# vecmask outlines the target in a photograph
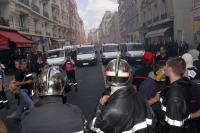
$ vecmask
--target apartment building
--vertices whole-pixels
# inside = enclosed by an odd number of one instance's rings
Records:
[[[194,37],[194,41],[196,45],[199,44],[200,40],[200,0],[193,0],[193,27]]]
[[[84,33],[84,31],[80,31],[75,29],[75,27],[78,27],[80,23],[80,17],[77,19],[78,12],[76,2],[75,0],[0,0],[0,25],[14,29],[15,29],[24,35],[38,44],[44,50],[56,48],[61,47],[64,45],[72,43],[76,43],[76,32],[80,32]],[[80,29],[84,30],[84,28]],[[83,23],[82,24],[83,27]]]

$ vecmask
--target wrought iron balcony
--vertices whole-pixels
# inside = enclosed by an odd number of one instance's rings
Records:
[[[43,15],[48,18],[49,18],[49,13],[47,11],[43,10]]]
[[[37,4],[32,3],[31,6],[33,11],[38,12],[36,13],[40,13],[40,9],[39,6],[35,5]]]
[[[159,17],[155,17],[153,20],[155,22],[157,22],[159,19]]]
[[[0,17],[0,25],[5,26],[9,26],[9,20],[7,20],[2,17]]]
[[[41,31],[39,30],[35,30],[35,33],[40,34],[41,34]]]
[[[54,21],[58,21],[57,17],[54,15],[52,17]]]
[[[20,0],[18,1],[28,6],[30,6],[30,4],[29,0]]]
[[[29,32],[29,28],[27,27],[20,27],[20,31],[27,32]]]
[[[167,13],[165,13],[161,15],[161,19],[166,19],[167,17]]]
[[[50,36],[50,32],[46,32],[46,35],[49,36]]]

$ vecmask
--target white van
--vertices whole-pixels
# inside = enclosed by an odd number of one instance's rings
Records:
[[[123,56],[126,60],[130,62],[137,61],[142,61],[145,51],[143,43],[126,43],[121,45],[122,49]]]
[[[65,49],[52,49],[54,50],[49,50],[47,53],[47,63],[50,65],[57,65],[61,66],[65,64],[66,60],[66,54]]]
[[[116,59],[118,55],[119,57],[121,55],[120,46],[119,44],[111,43],[108,44],[103,44],[102,47],[101,51],[102,61],[105,66],[109,61],[111,61],[112,59]]]
[[[77,60],[76,62],[78,66],[94,65],[96,65],[97,61],[97,57],[95,47],[94,45],[81,45],[79,49],[78,47]]]

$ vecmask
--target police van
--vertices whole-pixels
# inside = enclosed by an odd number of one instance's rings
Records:
[[[145,51],[143,43],[136,43],[132,42],[134,43],[127,43],[121,44],[122,51],[122,55],[124,59],[125,58],[128,62],[142,61]]]
[[[53,65],[57,65],[61,66],[65,64],[66,60],[66,54],[65,49],[64,49],[58,48],[60,49],[55,49],[47,51],[47,61],[48,65],[52,66]]]
[[[105,65],[111,61],[112,59],[116,59],[118,55],[119,56],[121,55],[120,46],[119,44],[113,43],[109,43],[107,44],[103,44],[101,50],[102,63]]]
[[[97,53],[94,45],[81,45],[78,49],[77,56],[77,60],[76,62],[78,66],[85,66],[92,65],[96,65],[97,61]]]

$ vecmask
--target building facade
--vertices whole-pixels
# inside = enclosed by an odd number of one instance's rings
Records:
[[[56,48],[61,47],[64,45],[69,44],[73,42],[76,43],[76,38],[77,32],[85,32],[83,31],[79,31],[80,27],[77,31],[76,27],[79,27],[80,23],[80,17],[77,17],[78,14],[76,2],[75,0],[0,0],[0,25],[2,25],[10,28],[15,29],[35,42],[39,44],[40,47],[44,50]]]
[[[193,40],[192,21],[192,11],[191,13],[192,5],[192,1],[184,0],[142,0],[141,7],[142,18],[141,19],[142,25],[143,25],[140,32],[143,35],[145,40],[152,43],[156,43],[173,41],[182,42],[184,41],[188,43],[193,44]]]
[[[194,35],[194,40],[196,45],[200,43],[200,0],[193,0],[193,27],[194,25],[193,29]]]
[[[96,45],[100,43],[99,38],[99,29],[91,29],[88,34],[88,37],[87,42],[92,44],[96,44]]]
[[[109,29],[109,37],[108,41],[110,42],[119,43],[121,42],[121,39],[119,27],[119,17],[118,12],[114,12],[111,19],[109,23],[109,27],[108,25]]]
[[[110,11],[106,11],[102,19],[101,23],[99,27],[99,39],[101,44],[104,43],[108,43],[109,41],[109,24],[112,18],[112,12]]]
[[[118,9],[119,15],[119,22],[120,32],[121,38],[123,42],[138,42],[142,40],[142,38],[140,32],[141,22],[140,24],[141,19],[140,8],[141,4],[141,0],[118,0],[119,5]]]

